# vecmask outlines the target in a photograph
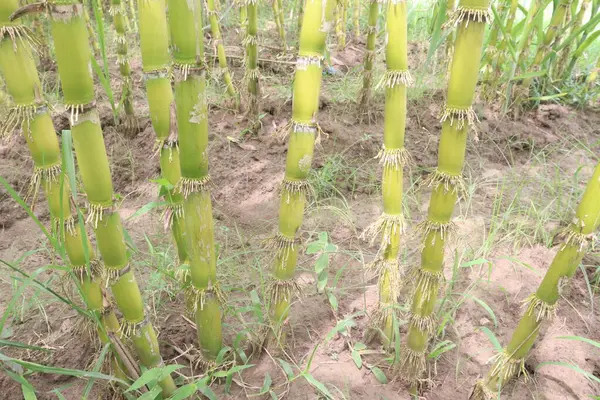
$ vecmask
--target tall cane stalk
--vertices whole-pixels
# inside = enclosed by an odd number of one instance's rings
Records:
[[[296,236],[301,227],[306,200],[310,187],[307,179],[311,166],[315,143],[321,130],[316,119],[318,110],[326,37],[332,22],[336,0],[312,0],[305,3],[304,16],[300,33],[300,42],[293,87],[293,104],[292,119],[284,129],[279,132],[281,137],[289,136],[285,175],[281,188],[279,216],[279,233],[267,243],[275,253],[273,268],[273,279],[269,286],[271,320],[276,338],[283,341],[282,328],[288,317],[292,298],[298,288],[294,278],[295,269],[300,245]]]
[[[219,67],[225,84],[227,92],[234,100],[236,109],[239,107],[239,96],[233,84],[232,78],[228,67],[226,55],[220,30],[220,26],[218,16],[218,10],[216,9],[214,0],[205,0],[206,10],[209,18],[212,36],[213,40],[213,44],[216,49]]]
[[[92,223],[95,230],[98,247],[104,263],[106,280],[110,284],[116,303],[123,316],[120,332],[123,336],[131,338],[141,362],[147,368],[159,367],[163,364],[155,331],[144,311],[143,301],[129,260],[119,213],[113,198],[113,188],[108,160],[98,113],[96,109],[93,75],[89,67],[91,54],[83,13],[83,6],[75,0],[64,0],[60,3],[50,5],[51,29],[56,51],[57,64],[66,107],[70,115],[70,120],[73,142],[84,188],[89,205],[88,222]],[[176,387],[170,375],[159,380],[165,397],[170,395]]]
[[[379,4],[380,0],[370,0],[369,7],[366,50],[364,59],[363,78],[363,85],[359,97],[359,119],[365,119],[370,123],[372,111],[371,108],[373,77],[373,69],[376,57],[377,22],[379,15]]]
[[[518,324],[507,347],[494,357],[493,366],[483,380],[478,381],[470,398],[474,400],[490,400],[499,398],[500,393],[507,383],[516,375],[521,374],[527,377],[525,366],[525,359],[538,337],[542,324],[556,315],[558,303],[562,290],[575,273],[587,250],[588,246],[600,224],[600,163],[595,166],[594,172],[588,183],[578,208],[574,219],[562,235],[563,242],[536,292],[528,297],[524,302],[525,312]]]
[[[115,31],[115,41],[117,45],[117,62],[122,79],[122,98],[123,110],[125,114],[122,123],[126,133],[131,134],[137,133],[138,127],[138,122],[135,114],[133,100],[133,83],[131,75],[131,69],[129,64],[126,23],[126,11],[124,5],[121,0],[111,0],[111,7],[109,12],[113,19],[113,23]]]
[[[379,329],[381,340],[387,348],[394,340],[394,324],[400,287],[399,253],[400,237],[404,230],[404,220],[402,210],[403,182],[403,168],[411,159],[404,145],[407,107],[407,87],[413,82],[408,67],[407,36],[407,7],[405,1],[389,1],[387,6],[386,23],[386,72],[379,86],[385,88],[384,141],[382,149],[377,156],[383,166],[382,185],[382,192],[384,208],[381,217],[365,230],[363,236],[371,239],[372,244],[378,236],[382,236],[379,254],[375,261],[369,265],[369,269],[378,276],[379,298],[378,309],[373,318],[375,327]]]
[[[256,133],[260,127],[259,113],[260,111],[259,97],[260,99],[260,88],[259,84],[260,76],[260,71],[258,65],[258,11],[257,0],[247,0],[246,5],[248,21],[246,28],[246,36],[243,42],[246,48],[246,68],[245,79],[247,83],[247,87],[249,98],[249,117],[251,121],[251,130]],[[272,0],[276,4],[277,0]]]
[[[458,7],[447,23],[450,27],[455,25],[457,30],[453,56],[451,63],[446,104],[441,118],[442,128],[438,151],[438,165],[436,171],[427,178],[426,185],[432,188],[427,220],[418,225],[418,229],[423,235],[423,247],[420,267],[411,269],[408,278],[413,287],[408,333],[401,359],[401,368],[406,379],[412,383],[414,393],[417,384],[426,367],[426,357],[429,338],[436,328],[435,309],[439,289],[444,283],[443,263],[445,243],[455,230],[454,224],[451,220],[455,204],[459,194],[465,189],[462,176],[466,147],[468,128],[476,123],[477,118],[472,106],[475,89],[477,83],[483,44],[485,25],[490,18],[489,0],[461,0]]]

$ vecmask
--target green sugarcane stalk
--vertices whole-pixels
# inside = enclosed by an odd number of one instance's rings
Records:
[[[507,19],[507,15],[504,14],[509,12],[507,4],[514,0],[506,0],[501,2],[497,11],[501,18],[497,21],[494,21],[495,27],[491,29],[485,53],[483,59],[483,73],[482,84],[484,87],[483,91],[488,99],[492,99],[495,93],[489,89],[492,87],[492,77],[494,73],[494,62],[498,55],[498,37],[500,33],[500,29],[498,25],[504,24]]]
[[[117,305],[124,317],[119,332],[126,337],[131,337],[141,363],[148,368],[160,367],[163,363],[154,329],[144,312],[143,300],[128,258],[120,216],[113,201],[113,190],[109,165],[98,113],[96,109],[93,75],[89,67],[91,54],[82,6],[75,0],[64,0],[59,3],[50,5],[51,30],[55,46],[57,63],[65,105],[70,114],[70,120],[73,142],[84,188],[89,205],[87,221],[92,223],[96,233],[98,248],[104,262],[106,279],[110,285]],[[158,379],[166,398],[177,388],[169,374]]]
[[[84,7],[84,16],[88,33],[93,51],[96,58],[101,58],[100,52],[100,48],[99,43],[95,34],[89,12],[87,8],[87,3]]]
[[[332,23],[336,0],[316,0],[305,2],[304,16],[300,33],[299,52],[293,86],[293,104],[292,119],[286,127],[279,132],[281,137],[290,136],[287,155],[285,175],[281,188],[279,216],[279,233],[268,243],[268,247],[275,251],[273,279],[269,285],[270,305],[270,315],[275,337],[283,341],[282,328],[288,317],[291,300],[298,287],[294,279],[294,275],[298,254],[299,243],[296,236],[301,226],[307,194],[311,191],[307,178],[312,162],[315,141],[318,140],[320,129],[316,119],[318,110],[326,37]]]
[[[348,0],[338,0],[336,11],[337,16],[336,23],[336,35],[338,42],[338,50],[344,49],[346,45],[346,32],[347,4]]]
[[[71,209],[69,187],[62,172],[62,161],[59,145],[47,104],[41,96],[41,86],[28,39],[29,33],[25,27],[9,20],[9,16],[18,9],[18,0],[6,0],[0,7],[0,72],[7,82],[7,88],[15,102],[17,109],[22,109],[14,123],[21,126],[35,166],[31,189],[36,197],[40,186],[44,186],[52,223],[52,229],[62,239],[71,267],[71,273],[78,280],[83,298],[88,310],[95,314],[100,322],[97,330],[100,340],[105,344],[109,342],[106,332],[117,332],[120,327],[117,319],[109,304],[105,302],[101,286],[102,264],[96,257],[84,226],[80,230],[76,223],[77,215]],[[122,371],[117,357],[113,355],[110,359],[114,371]]]
[[[355,38],[359,38],[360,36],[360,20],[361,8],[361,4],[360,0],[354,0],[354,8],[353,12],[354,26],[354,34]]]
[[[260,96],[260,87],[259,83],[260,77],[260,71],[258,67],[258,11],[257,0],[247,0],[246,5],[248,20],[246,32],[246,37],[243,42],[246,48],[246,69],[245,78],[249,95],[249,116],[251,120],[251,130],[256,133],[260,128],[260,122],[259,118],[260,108],[259,100]],[[277,4],[277,0],[273,0],[273,4]]]
[[[137,13],[135,8],[135,4],[136,0],[124,0],[128,5],[128,9],[130,16],[127,20],[127,21],[131,20],[133,25],[133,29],[136,34],[138,32]]]
[[[227,60],[219,25],[218,14],[216,9],[214,0],[206,0],[206,11],[208,15],[210,23],[213,42],[214,47],[215,45],[218,59],[219,67],[223,76],[224,82],[226,86],[227,92],[234,100],[236,108],[239,108],[239,96],[233,84],[230,72],[228,67]]]
[[[567,80],[571,75],[577,60],[577,58],[573,57],[571,59],[573,48],[573,43],[570,43],[567,47],[562,50],[562,54],[557,67],[555,76],[561,77],[562,80]],[[574,32],[581,27],[584,18],[591,4],[591,0],[583,0],[580,8],[571,27],[570,32]],[[567,61],[569,61],[568,65],[566,68]]]
[[[501,80],[502,73],[505,69],[504,64],[507,53],[508,42],[511,37],[512,29],[519,3],[518,0],[511,0],[510,8],[509,8],[505,19],[505,31],[508,36],[504,36],[498,45],[497,57],[496,58],[495,67],[493,68],[494,76],[491,80],[491,87],[489,92],[492,96],[496,92]]]
[[[111,0],[111,7],[109,12],[113,19],[113,23],[115,31],[115,41],[117,45],[117,62],[123,83],[122,88],[122,96],[123,108],[125,115],[122,122],[125,130],[128,134],[135,134],[138,130],[138,122],[134,112],[133,95],[133,84],[128,56],[127,34],[125,20],[126,22],[126,11],[121,0]]]
[[[375,327],[379,329],[382,342],[388,348],[395,340],[394,326],[401,279],[398,259],[401,234],[404,232],[404,220],[402,210],[403,182],[403,168],[411,159],[404,145],[407,108],[407,88],[413,81],[408,69],[407,20],[407,7],[405,1],[389,1],[387,5],[386,24],[386,72],[379,86],[384,87],[386,92],[384,123],[384,143],[378,157],[383,166],[382,185],[382,192],[384,208],[381,217],[365,230],[363,236],[371,239],[372,244],[381,233],[382,239],[379,254],[375,261],[369,265],[369,269],[378,275],[379,299],[378,309],[373,318]]]
[[[371,110],[372,91],[373,81],[373,71],[376,55],[377,22],[379,14],[379,0],[370,0],[367,33],[367,43],[364,61],[363,78],[363,85],[359,97],[359,115],[369,115]]]
[[[474,400],[490,400],[499,398],[500,393],[505,385],[518,374],[527,375],[525,368],[525,359],[537,339],[542,323],[556,316],[558,301],[565,286],[575,273],[585,254],[589,243],[600,224],[600,163],[595,166],[594,172],[588,183],[578,208],[574,219],[562,235],[563,242],[536,292],[528,297],[524,302],[526,310],[515,330],[507,347],[495,357],[493,365],[484,380],[478,381],[470,398]]]
[[[278,33],[283,46],[284,50],[287,49],[287,41],[286,36],[284,14],[282,0],[272,0],[272,7],[275,20],[278,29]]]
[[[458,8],[448,21],[449,25],[457,27],[453,58],[451,63],[446,104],[441,118],[442,130],[438,150],[438,165],[436,171],[427,178],[426,185],[433,189],[430,201],[427,219],[417,227],[423,234],[423,249],[421,255],[421,265],[410,272],[408,280],[412,283],[414,292],[412,298],[408,334],[401,358],[401,370],[408,381],[412,383],[414,392],[418,381],[426,367],[426,358],[429,336],[434,332],[437,325],[434,312],[439,288],[444,284],[443,261],[445,242],[456,229],[451,219],[458,196],[464,189],[462,177],[468,129],[477,121],[472,105],[480,65],[486,21],[490,21],[489,0],[460,0]]]
[[[184,228],[190,272],[189,281],[186,287],[186,296],[188,304],[196,319],[199,344],[205,361],[214,362],[222,346],[221,321],[221,295],[216,278],[216,254],[214,240],[214,231],[208,169],[208,113],[205,89],[206,85],[201,10],[199,3],[182,0],[169,0],[170,24],[173,57],[175,64],[175,99],[177,107],[177,125],[179,134],[181,178],[176,187],[176,191],[184,197]]]
[[[142,65],[146,86],[146,91],[152,125],[156,135],[156,147],[160,152],[161,175],[173,186],[177,184],[180,176],[179,165],[179,149],[177,143],[177,131],[174,125],[176,121],[175,106],[171,84],[171,55],[169,51],[169,34],[165,9],[165,4],[163,0],[138,0],[140,42],[142,57]],[[181,220],[184,214],[182,196],[170,188],[165,194],[167,204],[164,214],[164,226],[172,231],[180,258],[180,263],[184,264],[185,250],[184,242],[181,238]],[[170,10],[172,18],[183,18],[184,16],[177,14],[177,10]],[[185,73],[186,64],[174,65]],[[196,62],[195,58],[191,61]]]

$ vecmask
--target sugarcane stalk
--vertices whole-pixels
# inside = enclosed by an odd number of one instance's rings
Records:
[[[566,47],[562,51],[561,57],[558,63],[555,76],[559,77],[563,80],[568,79],[571,75],[577,60],[575,57],[571,57],[573,48],[573,44],[571,43]],[[584,18],[589,9],[591,2],[590,0],[583,0],[580,8],[571,27],[570,32],[574,32],[581,27]],[[564,67],[567,63],[568,61],[568,66]]]
[[[373,77],[373,69],[376,57],[377,22],[379,14],[379,0],[371,0],[369,4],[369,12],[367,32],[367,39],[366,50],[364,59],[363,78],[363,85],[359,97],[359,115],[361,119],[366,115],[366,120],[370,123]]]
[[[239,108],[239,96],[233,84],[232,78],[228,67],[227,60],[219,25],[218,12],[216,9],[214,0],[206,0],[206,11],[208,15],[210,23],[213,43],[216,49],[220,71],[222,74],[224,82],[226,86],[227,92],[234,100],[236,108]]]
[[[77,226],[77,215],[71,208],[69,186],[62,171],[62,160],[58,141],[47,104],[41,96],[41,85],[30,47],[28,29],[16,22],[9,21],[9,16],[18,9],[18,0],[3,1],[0,11],[0,71],[7,83],[7,88],[15,103],[15,109],[21,109],[12,123],[22,128],[25,139],[33,159],[35,167],[30,189],[35,199],[41,185],[45,190],[53,230],[63,242],[71,268],[71,273],[79,283],[82,296],[88,310],[96,315],[101,324],[97,326],[98,336],[103,343],[108,343],[105,331],[118,331],[119,323],[110,306],[105,302],[101,286],[102,264],[96,257],[85,228]],[[116,357],[111,356],[113,367],[120,367]]]
[[[283,6],[282,0],[272,0],[272,7],[274,16],[278,31],[278,33],[284,49],[287,49],[287,41],[286,36],[284,15]]]
[[[511,36],[513,24],[518,6],[519,5],[518,0],[511,0],[510,9],[509,7],[505,20],[505,31],[508,36],[502,38],[502,39],[498,45],[498,48],[494,71],[494,75],[491,79],[490,89],[489,92],[491,96],[496,92],[501,79],[501,75],[504,70],[504,64],[507,53],[506,47]]]
[[[221,295],[216,277],[216,255],[214,239],[214,231],[208,169],[208,114],[205,90],[206,86],[201,8],[199,3],[182,0],[169,0],[170,20],[170,29],[175,70],[175,98],[177,113],[177,125],[179,136],[181,178],[176,186],[176,192],[183,197],[185,240],[190,271],[190,278],[186,286],[186,296],[189,308],[195,316],[200,347],[205,361],[214,362],[222,346],[221,321]]]
[[[348,0],[338,0],[337,7],[336,32],[336,36],[338,41],[338,50],[344,49],[346,45],[346,30],[347,8],[347,4]]]
[[[373,317],[374,327],[379,330],[381,340],[386,348],[393,344],[395,337],[394,326],[401,279],[398,259],[400,242],[400,237],[404,230],[404,219],[402,211],[403,183],[403,168],[411,159],[404,145],[407,107],[407,88],[413,81],[408,69],[407,20],[407,7],[405,1],[389,1],[387,5],[386,22],[386,72],[379,86],[385,88],[384,137],[383,147],[377,156],[383,166],[382,184],[383,214],[363,232],[363,237],[370,239],[372,243],[381,235],[380,251],[374,262],[369,265],[369,270],[378,276],[379,300],[378,309]]]
[[[300,33],[299,52],[293,86],[293,102],[292,119],[279,133],[282,138],[289,137],[285,174],[281,189],[279,216],[279,233],[268,242],[268,247],[275,252],[273,267],[273,279],[269,285],[270,307],[270,315],[275,338],[283,342],[282,328],[288,318],[290,304],[298,286],[294,279],[294,275],[298,254],[299,244],[296,236],[301,227],[306,200],[306,195],[311,191],[307,178],[311,166],[315,143],[320,131],[317,119],[322,72],[327,33],[331,26],[336,0],[312,0],[305,3],[303,23]]]
[[[87,8],[87,3],[84,7],[83,11],[87,29],[93,51],[96,58],[101,58],[100,52],[100,48],[92,23],[89,12]]]
[[[122,96],[123,110],[125,114],[122,123],[126,133],[133,134],[137,132],[138,128],[138,123],[135,115],[133,101],[133,82],[131,76],[131,70],[128,55],[127,35],[125,20],[126,22],[126,11],[121,0],[111,0],[111,7],[109,12],[113,19],[113,23],[115,31],[115,40],[117,47],[117,62],[122,79]]]
[[[128,258],[120,216],[113,200],[113,189],[108,160],[98,113],[96,109],[94,84],[92,72],[89,67],[91,60],[91,54],[83,12],[83,6],[75,0],[64,0],[60,3],[49,5],[52,36],[55,44],[57,64],[66,108],[70,114],[69,118],[75,151],[88,204],[88,215],[86,221],[92,223],[95,230],[98,248],[104,263],[106,280],[110,285],[117,305],[123,316],[119,334],[131,338],[141,363],[148,368],[159,367],[163,365],[154,328],[145,314],[141,294]],[[172,379],[170,375],[161,377],[159,381],[165,397],[169,396],[176,388]]]
[[[499,398],[500,393],[507,383],[514,377],[520,374],[527,377],[524,363],[527,356],[538,336],[543,323],[556,316],[558,303],[564,288],[575,273],[587,250],[595,232],[600,224],[600,162],[596,166],[577,209],[575,217],[568,227],[562,234],[563,243],[560,247],[536,292],[528,297],[524,302],[525,313],[518,324],[507,347],[494,357],[491,369],[483,380],[478,381],[470,398],[474,400],[489,400]]]
[[[464,162],[468,129],[474,125],[477,120],[472,105],[480,64],[485,26],[491,17],[489,10],[489,0],[460,0],[458,8],[448,21],[447,26],[455,26],[457,30],[453,56],[451,63],[446,104],[441,118],[442,128],[438,151],[438,165],[436,171],[427,178],[425,184],[432,189],[427,220],[418,225],[418,229],[423,235],[423,247],[420,267],[412,269],[407,277],[413,288],[407,338],[400,362],[400,367],[405,378],[415,387],[426,367],[426,357],[429,338],[436,328],[435,309],[439,288],[443,286],[444,280],[443,265],[445,243],[455,231],[455,226],[451,219],[459,193],[464,191],[462,172]]]
[[[260,128],[260,118],[259,120],[260,106],[259,102],[260,94],[260,88],[259,84],[260,76],[260,71],[258,67],[258,13],[257,0],[247,0],[246,4],[248,19],[246,33],[246,37],[243,42],[246,48],[246,68],[245,79],[247,83],[247,88],[249,96],[249,108],[248,112],[251,123],[251,128],[252,132],[257,132]],[[273,0],[273,4],[277,4],[277,0]]]
[[[137,13],[135,8],[135,4],[136,0],[123,0],[127,3],[128,7],[127,6],[130,17],[126,19],[133,22],[132,23],[133,27],[133,31],[136,33],[138,32]]]

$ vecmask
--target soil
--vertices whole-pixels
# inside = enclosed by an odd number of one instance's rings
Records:
[[[512,238],[503,238],[484,255],[476,252],[484,246],[493,223],[494,204],[501,194],[500,181],[509,176],[534,176],[541,173],[532,156],[541,157],[570,183],[566,188],[580,191],[593,165],[593,157],[575,144],[582,144],[599,154],[600,114],[594,111],[580,111],[557,105],[544,105],[515,121],[501,117],[497,109],[478,103],[479,140],[468,143],[466,174],[475,189],[469,203],[462,199],[455,209],[459,235],[447,248],[446,275],[454,283],[452,301],[460,301],[441,340],[450,340],[457,346],[430,364],[430,381],[422,396],[427,399],[467,399],[475,380],[487,370],[486,363],[496,351],[481,327],[490,328],[502,344],[506,344],[521,314],[521,301],[535,290],[557,249],[538,242],[515,247]],[[341,153],[345,166],[358,173],[352,186],[345,175],[334,180],[339,196],[309,205],[302,235],[304,240],[314,240],[318,232],[325,231],[340,250],[331,258],[329,281],[339,272],[335,293],[340,307],[334,313],[323,293],[317,294],[311,256],[302,256],[298,274],[305,295],[292,306],[288,354],[264,354],[251,360],[255,365],[236,378],[229,394],[221,383],[212,386],[221,399],[242,398],[259,393],[267,372],[272,379],[275,393],[287,399],[311,399],[320,397],[304,378],[288,383],[277,357],[303,368],[311,358],[309,373],[326,386],[336,399],[408,399],[405,385],[385,365],[384,356],[374,343],[360,370],[352,359],[348,345],[362,341],[378,299],[375,281],[364,277],[363,264],[372,260],[377,248],[359,240],[357,235],[382,212],[378,190],[368,187],[380,174],[375,157],[382,141],[383,121],[379,116],[371,126],[356,122],[354,104],[338,102],[327,89],[328,83],[342,78],[326,75],[319,120],[328,136],[318,148],[313,166],[317,172],[326,168],[329,159]],[[214,105],[210,113],[210,159],[217,237],[221,247],[220,277],[229,294],[229,311],[226,317],[226,343],[232,344],[240,324],[231,310],[250,304],[248,293],[255,289],[260,293],[259,279],[269,272],[265,254],[252,252],[277,229],[278,185],[282,178],[287,146],[271,135],[291,116],[291,101],[279,97],[265,84],[262,108],[265,112],[261,134],[233,142],[245,128],[244,118]],[[146,263],[154,255],[146,243],[151,242],[154,249],[169,249],[168,257],[174,257],[169,235],[163,231],[157,209],[132,219],[133,212],[158,198],[156,185],[150,181],[159,175],[158,159],[153,157],[154,135],[147,113],[139,62],[134,59],[135,99],[141,130],[133,137],[124,136],[115,125],[106,101],[99,101],[106,143],[116,192],[122,196],[121,212],[125,227],[138,249],[134,256],[141,286],[155,295],[147,306],[159,333],[164,361],[188,366],[181,372],[189,376],[199,373],[183,352],[195,345],[196,333],[184,316],[183,296],[168,281],[156,290],[155,270]],[[518,380],[507,387],[505,394],[509,399],[585,399],[599,391],[582,375],[559,365],[539,365],[546,362],[568,362],[599,375],[600,355],[590,345],[580,341],[557,339],[561,336],[583,336],[600,342],[600,315],[593,305],[584,276],[580,269],[565,293],[557,318],[544,328],[527,362],[533,381]],[[18,299],[17,312],[8,321],[8,339],[47,348],[46,352],[3,348],[2,353],[37,363],[80,370],[93,364],[98,351],[92,341],[82,340],[75,311],[38,291],[29,290]],[[38,268],[56,262],[38,226],[3,188],[0,194],[0,259],[15,262],[28,273],[38,272],[37,279],[59,289],[58,272],[51,268],[42,271]],[[405,175],[407,189],[436,165],[440,110],[444,92],[435,91],[410,104],[406,143],[418,166]],[[32,165],[24,140],[18,135],[0,148],[0,175],[19,193],[26,194]],[[80,399],[87,381],[67,376],[37,373],[27,377],[41,399],[57,399],[52,390],[59,387],[66,399]],[[350,43],[346,51],[333,54],[331,58],[339,72],[358,69],[362,58],[361,45]],[[424,218],[430,194],[420,188],[407,203],[412,227]],[[3,267],[0,282],[0,311],[4,312],[16,289],[15,273]],[[8,376],[0,376],[0,392],[4,399],[21,399],[20,386]],[[339,321],[352,315],[355,324],[349,333],[323,341]],[[467,257],[462,263],[480,258],[486,261],[463,269],[452,277],[452,261],[456,252]],[[406,265],[418,262],[417,242],[408,235]],[[48,214],[41,194],[33,211],[43,224],[48,225]],[[385,371],[391,383],[381,384],[367,367],[378,366]],[[285,86],[290,84],[291,69],[277,65],[276,72]],[[115,394],[98,383],[91,394],[99,398],[110,398]],[[524,187],[520,203],[527,205],[536,191]],[[549,233],[566,221],[551,220],[542,230]],[[66,117],[55,117],[57,132],[68,127]],[[493,312],[494,318],[474,299],[484,301]],[[376,96],[375,111],[382,111],[381,98]],[[245,320],[256,318],[250,313],[243,313]],[[599,265],[593,257],[587,264]],[[468,291],[470,298],[460,299]]]

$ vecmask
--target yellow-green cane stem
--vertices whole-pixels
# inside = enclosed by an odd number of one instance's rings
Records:
[[[463,185],[461,179],[466,141],[466,130],[475,122],[476,118],[471,108],[478,76],[481,56],[485,22],[489,20],[488,0],[462,0],[456,11],[449,20],[449,25],[457,27],[456,37],[448,87],[447,102],[442,118],[442,135],[439,146],[438,169],[427,179],[426,184],[434,189],[431,195],[427,220],[417,228],[423,233],[423,249],[421,255],[421,267],[414,269],[410,276],[413,286],[409,331],[401,361],[401,365],[405,378],[414,383],[420,378],[425,368],[425,355],[427,351],[429,336],[436,326],[434,312],[439,289],[444,282],[443,267],[444,245],[450,235],[454,232],[455,228],[451,220],[458,194]]]
[[[272,5],[273,13],[276,24],[278,31],[279,37],[283,46],[284,50],[287,48],[286,36],[283,15],[282,4],[280,0],[272,0]]]
[[[91,45],[95,56],[100,58],[100,48],[98,40],[92,25],[92,22],[90,17],[89,12],[85,6],[83,9],[83,13],[86,26],[90,40]]]
[[[137,120],[134,112],[133,101],[133,91],[130,67],[128,56],[128,52],[126,23],[126,13],[125,8],[121,0],[111,0],[109,13],[112,17],[115,31],[115,41],[117,45],[117,62],[122,79],[122,95],[123,109],[125,116],[122,122],[125,128],[128,133],[134,133],[137,129]]]
[[[337,0],[337,8],[336,31],[336,36],[338,40],[338,49],[344,49],[346,45],[346,30],[347,10],[347,6],[348,0]]]
[[[498,397],[504,386],[519,373],[526,376],[524,361],[538,336],[541,325],[544,321],[552,318],[556,313],[557,304],[563,288],[575,273],[586,252],[588,243],[600,224],[600,164],[597,164],[577,209],[575,218],[562,236],[564,241],[557,253],[536,292],[527,298],[524,303],[526,309],[505,350],[497,355],[493,361],[493,365],[485,378],[477,383],[471,398],[475,400],[489,400]]]
[[[254,124],[258,123],[260,107],[259,103],[260,91],[259,81],[260,79],[260,71],[258,67],[258,44],[257,40],[258,26],[258,13],[257,0],[249,0],[246,5],[248,18],[247,31],[247,35],[244,41],[246,48],[246,78],[249,97],[249,113]],[[277,4],[277,0],[273,0],[273,5]]]
[[[207,360],[215,360],[222,348],[221,313],[221,305],[220,300],[212,293],[207,295],[205,302],[202,308],[198,306],[195,316],[200,346],[203,356]]]
[[[229,96],[233,97],[237,107],[239,101],[237,92],[233,84],[230,72],[228,66],[225,51],[223,44],[223,40],[221,35],[218,17],[218,13],[216,9],[214,0],[206,0],[206,11],[209,17],[214,46],[215,46],[218,59],[219,67],[223,75],[224,82]]]
[[[377,0],[371,0],[369,6],[366,49],[364,62],[363,75],[363,86],[360,95],[359,102],[360,112],[367,112],[372,97],[373,75],[373,70],[376,54],[377,22],[379,14],[379,4]]]
[[[187,253],[183,231],[184,233],[183,220],[184,216],[183,205],[183,195],[174,189],[181,177],[179,148],[170,146],[165,144],[161,150],[160,157],[160,163],[162,175],[174,188],[168,190],[165,196],[167,204],[163,214],[165,231],[170,229],[173,235],[178,253],[178,257],[180,265],[187,262]]]
[[[325,39],[332,20],[335,4],[334,0],[318,0],[306,3],[303,22],[300,36],[299,55],[297,59],[293,90],[293,103],[292,120],[283,131],[283,137],[290,133],[285,176],[281,192],[279,218],[279,234],[268,242],[268,246],[275,251],[273,270],[274,278],[268,290],[270,295],[270,313],[276,339],[284,340],[280,330],[288,317],[292,296],[298,287],[293,279],[298,255],[298,245],[296,236],[301,226],[307,194],[311,190],[306,180],[311,166],[315,142],[319,130],[316,120],[318,109],[322,70],[321,64],[325,48]]]
[[[355,38],[359,38],[360,36],[360,20],[361,8],[361,4],[360,0],[354,0],[353,21],[354,19],[354,34]]]

